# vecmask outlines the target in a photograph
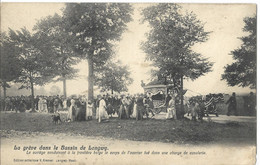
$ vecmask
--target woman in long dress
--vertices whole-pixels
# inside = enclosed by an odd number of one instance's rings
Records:
[[[132,115],[131,117],[133,118],[136,118],[137,114],[137,103],[136,105],[137,101],[137,98],[134,98],[133,102],[134,101],[133,105],[134,103]]]
[[[63,110],[67,110],[67,99],[64,99],[62,103],[63,105]]]
[[[175,119],[176,121],[177,117],[176,112],[175,100],[175,96],[173,94],[171,97],[171,101],[170,99],[169,104],[167,110],[166,119]]]
[[[98,121],[101,122],[103,118],[104,119],[109,119],[109,117],[106,111],[106,103],[104,99],[104,95],[101,100],[99,102],[98,119]]]
[[[42,100],[42,111],[44,112],[48,112],[47,105],[47,101],[45,97],[43,97]]]
[[[42,97],[40,97],[38,103],[38,108],[39,112],[42,112],[43,110],[43,101]]]
[[[69,121],[73,121],[74,117],[73,119],[73,109],[75,105],[75,101],[73,97],[70,101],[71,104],[69,108],[67,119]]]
[[[93,110],[93,104],[91,100],[89,100],[86,107],[86,120],[92,120]]]

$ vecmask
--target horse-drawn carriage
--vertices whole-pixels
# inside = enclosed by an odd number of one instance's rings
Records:
[[[162,111],[166,112],[166,106],[164,105],[165,103],[165,99],[167,95],[168,89],[169,87],[167,85],[163,85],[159,84],[161,85],[149,85],[143,86],[144,89],[144,93],[150,95],[152,99],[154,108],[153,109],[154,113],[158,114],[159,113]]]
[[[167,112],[165,103],[166,103],[167,98],[167,94],[174,91],[178,92],[180,91],[171,84],[167,85],[160,84],[152,85],[147,84],[149,85],[143,86],[144,90],[144,92],[146,95],[150,95],[152,99],[154,108],[153,107],[153,112],[157,114],[161,112]],[[180,110],[180,99],[179,95],[177,95],[176,100],[176,108],[179,113]],[[185,94],[187,90],[184,90],[183,92],[183,96]],[[170,99],[170,96],[169,97]]]

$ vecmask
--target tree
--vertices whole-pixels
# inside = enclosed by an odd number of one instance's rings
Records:
[[[77,41],[75,43],[75,51],[88,61],[88,98],[93,100],[93,87],[94,73],[96,68],[104,64],[109,59],[112,54],[112,47],[114,42],[119,40],[121,35],[126,29],[126,25],[131,19],[131,13],[132,9],[130,4],[118,3],[67,3],[65,9],[63,13],[65,19],[67,30],[77,37]]]
[[[167,4],[166,3],[152,6],[145,8],[142,12],[143,18],[143,22],[147,21],[152,29],[147,34],[147,41],[142,43],[142,48],[147,55],[145,59],[152,61],[155,67],[157,67],[157,73],[160,78],[166,79],[170,79],[175,85],[179,87],[181,102],[181,110],[183,110],[183,79],[189,79],[194,80],[201,76],[210,71],[213,64],[209,62],[207,58],[202,57],[202,55],[193,51],[192,48],[193,45],[200,42],[205,42],[208,38],[209,32],[204,32],[204,26],[202,22],[198,20],[195,14],[186,12],[187,13],[182,15],[181,6],[176,4]]]
[[[21,31],[14,31],[10,29],[9,31],[9,35],[11,40],[19,49],[18,51],[19,59],[21,66],[21,72],[19,76],[15,81],[23,84],[21,86],[19,89],[24,89],[22,88],[30,89],[31,91],[31,103],[32,111],[35,111],[34,106],[34,85],[43,85],[48,82],[53,78],[53,71],[54,73],[51,63],[51,58],[50,58],[44,53],[39,49],[39,45],[43,44],[41,40],[38,39],[36,35],[30,33],[27,29],[23,28],[22,27]]]
[[[21,71],[20,67],[20,63],[18,57],[17,48],[14,43],[11,42],[9,38],[5,33],[1,33],[1,37],[0,46],[1,50],[0,57],[1,55],[0,66],[0,85],[3,89],[4,93],[4,100],[6,97],[6,92],[7,88],[10,88],[9,82],[13,81],[14,80],[19,76]]]
[[[224,74],[222,74],[222,80],[226,80],[229,86],[240,86],[244,87],[248,86],[251,88],[256,88],[256,66],[257,62],[256,57],[256,40],[257,37],[256,32],[256,15],[252,17],[248,17],[244,18],[244,21],[245,25],[243,29],[244,32],[248,32],[250,34],[247,36],[241,37],[242,43],[241,47],[232,51],[231,50],[231,55],[233,55],[233,60],[234,58],[235,62],[231,64],[228,64],[225,68]]]
[[[95,73],[95,79],[94,77],[95,83],[95,85],[97,85],[101,88],[101,92],[102,91],[110,90],[112,95],[114,91],[119,93],[121,92],[128,91],[127,86],[129,85],[134,81],[132,80],[134,79],[130,78],[130,74],[128,66],[122,66],[121,62],[119,61],[115,63],[114,63],[110,61],[100,68],[98,72]]]
[[[77,57],[77,55],[73,50],[71,44],[75,41],[75,37],[71,34],[73,33],[68,33],[65,29],[66,24],[65,23],[62,17],[57,14],[53,15],[55,16],[49,16],[40,20],[35,26],[34,29],[40,40],[43,41],[42,47],[45,51],[45,53],[50,54],[52,55],[51,60],[55,73],[58,77],[59,78],[55,81],[62,81],[63,83],[63,94],[66,98],[67,94],[66,89],[66,81],[67,79],[71,79],[75,77],[78,70],[74,69],[72,66],[76,64],[79,60]]]

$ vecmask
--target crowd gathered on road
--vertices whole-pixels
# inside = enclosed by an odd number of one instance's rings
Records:
[[[33,105],[37,112],[55,113],[66,110],[68,111],[67,121],[84,120],[90,120],[94,117],[100,121],[104,119],[108,119],[110,115],[111,116],[116,114],[121,119],[135,118],[138,120],[143,119],[144,114],[148,119],[150,115],[154,116],[153,110],[153,103],[152,98],[142,94],[134,95],[123,95],[119,96],[117,95],[111,96],[113,95],[98,95],[94,100],[88,100],[85,95],[78,96],[74,95],[67,98],[58,95],[56,96],[36,96],[34,99],[34,103],[32,106],[30,96],[24,96],[6,97],[6,99],[1,101],[4,106],[3,110],[6,111],[24,112],[27,110],[31,110]]]
[[[219,102],[224,102],[223,94],[210,94],[205,97],[198,96],[189,98],[188,102],[185,102],[182,111],[180,107],[180,99],[177,93],[173,92],[165,96],[162,104],[154,106],[154,101],[151,94],[152,93],[131,95],[128,94],[124,95],[98,95],[93,100],[89,99],[84,95],[73,95],[67,98],[58,95],[54,96],[36,96],[32,101],[32,97],[28,96],[20,96],[1,98],[2,111],[8,111],[23,112],[31,110],[35,108],[36,112],[47,113],[51,113],[56,114],[64,110],[67,114],[66,122],[76,121],[91,120],[94,118],[100,122],[109,119],[109,117],[116,116],[120,119],[127,119],[134,118],[137,120],[141,120],[145,118],[153,118],[155,114],[163,110],[166,112],[166,119],[178,119],[183,117],[185,113],[192,116],[192,120],[202,120],[203,116],[214,113],[218,116],[216,105]],[[252,115],[255,108],[255,95],[251,92],[249,96],[245,98],[245,103],[244,108],[246,108],[250,116]],[[236,95],[234,92],[231,97],[226,102],[228,105],[228,110],[227,114],[228,116],[232,114],[237,115],[237,106]]]

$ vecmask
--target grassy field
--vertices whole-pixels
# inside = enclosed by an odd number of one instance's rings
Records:
[[[210,122],[194,122],[187,119],[174,121],[168,120],[164,120],[146,119],[142,121],[128,120],[120,120],[116,118],[112,118],[107,122],[99,123],[95,120],[89,121],[65,123],[65,122],[56,125],[51,122],[51,114],[31,113],[1,113],[0,120],[1,118],[1,137],[12,137],[13,130],[18,131],[24,131],[28,134],[34,132],[47,133],[51,133],[55,134],[60,133],[64,133],[70,135],[77,135],[89,137],[100,137],[116,139],[140,141],[154,141],[175,143],[179,144],[183,144],[217,143],[246,143],[255,144],[256,138],[256,124],[252,123],[233,123],[221,124]],[[65,119],[65,114],[62,114],[62,119]]]

